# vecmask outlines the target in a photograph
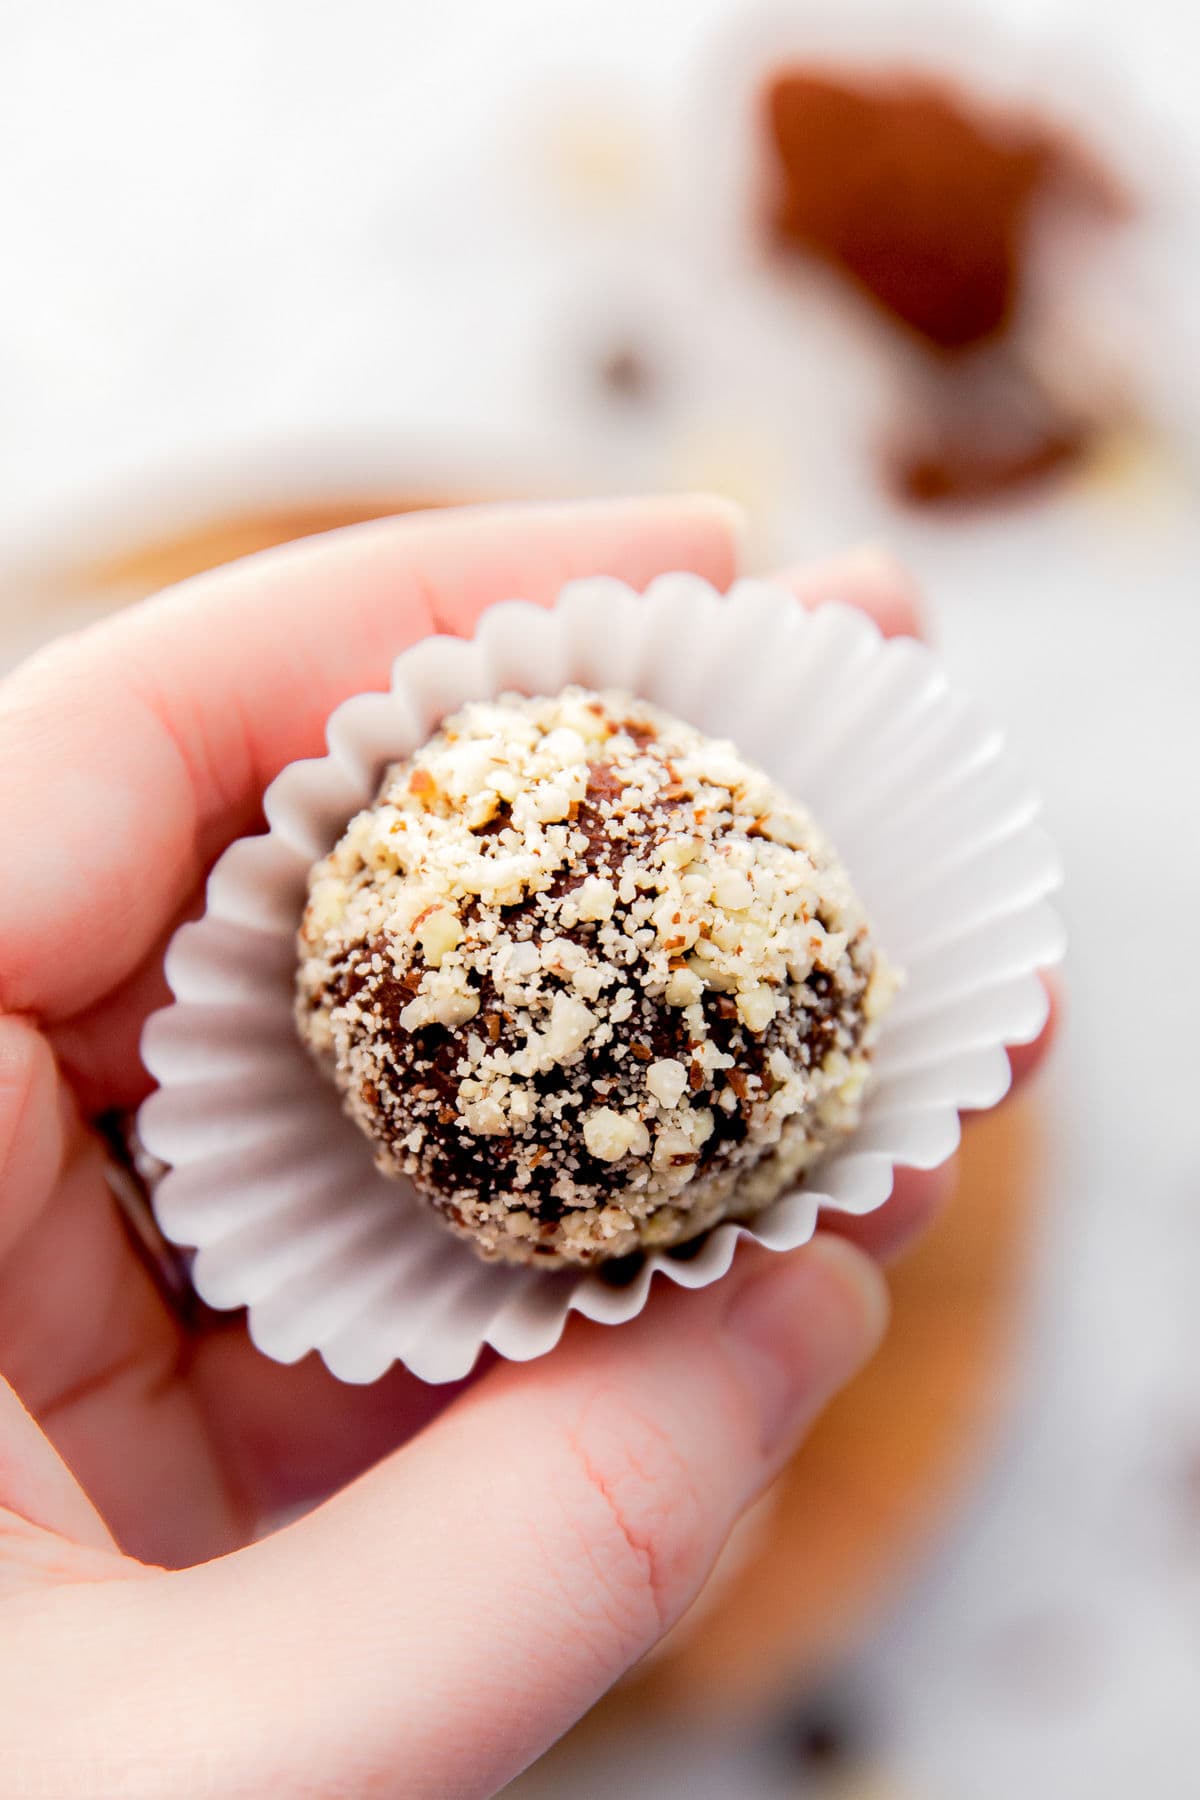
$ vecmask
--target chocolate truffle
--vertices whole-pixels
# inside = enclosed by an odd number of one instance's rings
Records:
[[[856,1124],[874,1029],[892,986],[844,869],[807,813],[734,749],[630,696],[570,689],[555,697],[468,703],[410,758],[389,767],[374,804],[354,817],[334,851],[313,869],[299,940],[297,1023],[389,1175],[402,1175],[482,1257],[543,1266],[585,1265],[691,1239],[725,1217],[749,1217],[799,1180],[816,1158]]]

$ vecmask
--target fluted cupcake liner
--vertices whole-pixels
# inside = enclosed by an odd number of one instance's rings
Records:
[[[865,615],[837,603],[807,613],[783,590],[746,580],[722,597],[695,575],[660,577],[643,596],[606,577],[572,582],[549,609],[514,599],[487,610],[471,639],[433,637],[397,656],[389,690],[347,699],[328,720],[328,755],[286,767],[265,794],[267,833],[232,844],[211,872],[204,916],[176,933],[165,964],[175,1002],[147,1021],[142,1053],[159,1086],[138,1115],[143,1144],[168,1166],[154,1200],[166,1236],[194,1250],[193,1282],[210,1306],[248,1309],[250,1334],[263,1353],[288,1363],[315,1349],[339,1378],[366,1383],[399,1360],[428,1382],[461,1378],[486,1344],[514,1361],[541,1356],[557,1342],[570,1311],[613,1325],[638,1315],[656,1276],[693,1288],[721,1278],[744,1238],[784,1251],[810,1238],[822,1209],[865,1214],[888,1199],[896,1166],[935,1167],[957,1146],[960,1110],[994,1105],[1009,1087],[1006,1045],[1031,1040],[1046,1019],[1046,997],[1036,972],[1062,954],[1063,929],[1047,898],[1060,879],[1054,850],[1036,822],[1037,796],[1006,753],[1001,735],[952,689],[931,651],[909,640],[885,641]],[[295,1034],[292,1009],[296,937],[310,864],[330,850],[351,815],[372,800],[385,765],[412,752],[452,709],[506,691],[553,693],[570,684],[627,690],[736,745],[812,811],[837,848],[903,987],[882,1025],[862,1120],[852,1138],[749,1224],[722,1223],[685,1256],[655,1251],[620,1285],[600,1274],[483,1264],[439,1223],[406,1185],[378,1174],[370,1147]]]

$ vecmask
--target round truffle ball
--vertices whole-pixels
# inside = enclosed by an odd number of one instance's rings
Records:
[[[374,804],[354,817],[336,848],[313,869],[299,940],[297,1018],[301,1035],[335,1081],[385,1174],[408,1176],[423,1197],[482,1257],[543,1266],[585,1265],[691,1239],[725,1217],[749,1217],[791,1186],[857,1120],[875,1026],[892,987],[845,871],[807,813],[734,749],[628,695],[570,689],[552,698],[509,697],[465,705],[413,756],[388,768]]]

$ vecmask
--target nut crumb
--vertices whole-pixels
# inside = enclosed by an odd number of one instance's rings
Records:
[[[338,846],[313,869],[300,933],[296,1012],[300,1034],[331,1075],[385,1174],[408,1176],[446,1223],[485,1257],[552,1266],[584,1265],[694,1238],[723,1217],[749,1217],[801,1180],[816,1158],[858,1121],[875,1033],[894,987],[842,865],[808,814],[733,749],[630,697],[569,689],[555,698],[503,698],[466,705],[411,757],[387,770],[375,802],[351,820]]]

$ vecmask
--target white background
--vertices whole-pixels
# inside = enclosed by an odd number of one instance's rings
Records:
[[[785,315],[678,178],[719,85],[721,31],[739,33],[744,9],[718,0],[416,0],[303,7],[277,0],[6,0],[0,15],[0,551],[1,658],[73,616],[35,598],[31,568],[122,525],[153,525],[199,499],[460,472],[503,489],[554,477],[599,485],[721,479],[756,507],[761,554],[798,555],[849,537],[890,537],[918,571],[951,669],[1001,716],[1041,782],[1067,865],[1073,999],[1065,1045],[1049,1080],[1057,1160],[1028,1327],[1022,1412],[980,1504],[853,1676],[875,1722],[887,1790],[931,1800],[1123,1800],[1135,1787],[1158,1800],[1194,1795],[1200,1754],[1200,1510],[1186,1471],[1200,1464],[1200,1059],[1196,1054],[1200,613],[1200,378],[1187,329],[1197,261],[1185,211],[1146,225],[1147,312],[1129,312],[1129,355],[1144,371],[1152,427],[1127,478],[961,525],[894,516],[874,492],[855,435],[875,389],[849,356],[830,377],[824,352],[846,347],[825,313]],[[1090,0],[1011,0],[986,9],[1010,27],[1047,92],[1092,91],[1094,64],[1119,98],[1095,128],[1114,147],[1151,122],[1163,188],[1188,180],[1200,153],[1193,101],[1200,31],[1187,0],[1099,8]],[[740,1747],[700,1742],[629,1743],[569,1778],[573,1795],[770,1795],[787,1790]],[[648,317],[667,378],[661,409],[631,425],[590,387],[594,355]],[[960,5],[933,35],[969,42],[977,8]]]

